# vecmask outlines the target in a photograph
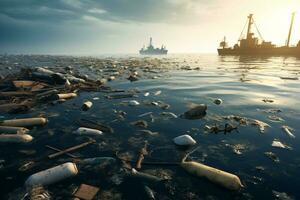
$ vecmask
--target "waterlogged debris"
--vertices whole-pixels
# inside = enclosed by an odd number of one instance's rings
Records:
[[[294,129],[288,126],[284,126],[286,125],[282,126],[282,129],[289,137],[294,138],[295,138],[295,136],[291,131],[295,130]]]
[[[135,100],[132,100],[127,103],[131,106],[137,106],[141,104],[139,102]]]
[[[164,179],[158,177],[153,175],[137,171],[136,169],[132,168],[131,175],[136,178],[149,182],[155,183],[163,181]]]
[[[151,105],[157,106],[160,105],[156,102],[155,101],[151,102]]]
[[[270,109],[266,109],[262,111],[265,111],[263,112],[270,113],[274,114],[282,112],[282,110],[274,108]]]
[[[59,94],[54,94],[52,97],[53,100],[70,99],[78,96],[77,95],[76,93],[61,93]]]
[[[159,90],[155,92],[154,95],[157,96],[161,94],[162,92],[163,91]]]
[[[160,113],[160,115],[170,118],[177,118],[179,117],[175,114],[171,112],[164,112]]]
[[[33,186],[31,187],[33,188],[30,188],[29,196],[30,200],[50,200],[51,198],[51,197],[48,191],[45,190],[43,186],[39,185],[35,185]]]
[[[107,77],[109,78],[106,80],[111,81],[115,80],[115,76],[109,76],[111,77]]]
[[[113,133],[114,131],[111,127],[107,125],[102,123],[95,120],[83,119],[78,120],[77,122],[79,125],[80,126],[93,129],[96,129],[106,133]]]
[[[0,133],[15,134],[25,134],[29,132],[29,129],[21,127],[17,127],[5,126],[0,126]]]
[[[111,99],[117,99],[128,98],[137,97],[135,95],[131,93],[125,93],[127,94],[122,93],[124,94],[115,94],[106,96],[106,98]]]
[[[174,138],[173,141],[176,145],[185,146],[191,146],[196,144],[196,142],[190,135],[184,134],[186,135],[182,135]]]
[[[277,200],[294,200],[294,198],[290,197],[287,193],[283,192],[279,192],[274,190],[272,191],[274,196]]]
[[[246,146],[242,144],[236,144],[232,146],[233,152],[238,155],[241,155],[242,154],[242,150],[243,152],[246,148]]]
[[[253,125],[258,126],[258,127],[260,131],[260,133],[264,133],[265,132],[265,128],[268,127],[270,127],[270,125],[266,123],[256,119],[249,119],[250,123]]]
[[[284,144],[280,141],[278,139],[274,139],[276,140],[273,140],[272,145],[274,147],[280,148],[287,149],[291,150],[292,148],[289,146]]]
[[[130,75],[127,79],[131,81],[131,82],[136,81],[138,81],[138,77],[135,75]]]
[[[78,171],[77,167],[75,163],[68,162],[63,164],[62,164],[46,170],[38,172],[38,173],[32,175],[26,180],[25,185],[28,187],[30,187],[34,185],[40,185],[44,186],[52,184],[60,181],[73,176],[77,175]]]
[[[264,154],[275,162],[277,163],[281,162],[280,161],[276,154],[272,152],[265,152]]]
[[[215,125],[209,126],[210,125],[205,125],[204,130],[210,133],[218,134],[219,132],[223,132],[224,134],[231,133],[233,130],[238,131],[238,126],[235,126],[228,123],[226,123],[224,127],[225,128],[220,127],[219,125]]]
[[[145,191],[148,197],[148,199],[153,200],[155,200],[155,195],[152,189],[147,186],[144,186]]]
[[[135,121],[131,123],[132,125],[137,126],[141,128],[147,128],[148,127],[148,123],[144,120],[137,120],[139,121]]]
[[[170,108],[170,105],[161,101],[157,101],[158,105],[161,109],[166,110]]]
[[[156,132],[153,132],[149,130],[139,130],[139,132],[146,134],[144,135],[156,136],[160,133]]]
[[[116,163],[116,159],[112,157],[96,157],[92,158],[86,158],[82,160],[79,161],[80,164],[89,165],[93,165],[106,164],[110,164],[110,165],[114,163]]]
[[[93,197],[95,197],[99,190],[99,188],[97,187],[85,184],[81,184],[79,188],[74,195],[74,196],[83,200],[91,200],[95,198]]]
[[[45,118],[26,118],[24,119],[16,119],[6,120],[0,121],[0,125],[3,126],[22,127],[28,127],[41,125],[45,125],[47,123],[47,119]]]
[[[85,104],[82,105],[82,110],[86,111],[92,107],[93,103],[91,101],[87,101],[83,103]]]
[[[280,79],[287,80],[298,80],[300,78],[296,77],[280,77]]]
[[[182,116],[183,117],[187,119],[199,119],[203,118],[206,114],[207,106],[206,104],[193,104],[191,107],[191,109],[185,112]]]
[[[150,94],[151,93],[147,92],[143,95],[146,97],[150,95]]]
[[[268,98],[264,98],[262,101],[266,103],[273,103],[275,101],[273,100]]]
[[[182,160],[182,161],[180,165],[184,169],[191,174],[195,176],[203,178],[203,177],[208,179],[210,181],[230,190],[238,190],[242,188],[243,186],[238,176],[206,165],[193,161],[185,161],[187,157],[190,153]]]
[[[48,158],[52,159],[67,153],[77,150],[93,143],[95,143],[95,140],[89,140],[91,141],[85,142],[84,143],[71,147],[56,153],[49,155],[48,154]]]
[[[223,100],[221,99],[215,99],[213,102],[217,105],[219,105],[223,103]]]
[[[98,97],[94,97],[91,99],[95,100],[99,100],[101,98]]]
[[[0,134],[0,143],[28,143],[32,141],[33,139],[34,138],[30,135],[26,134]]]
[[[103,132],[99,130],[95,129],[88,128],[84,127],[81,127],[79,128],[74,132],[80,135],[103,135]]]
[[[274,122],[282,122],[285,120],[283,119],[282,118],[275,115],[270,115],[272,116],[268,116],[269,119]]]

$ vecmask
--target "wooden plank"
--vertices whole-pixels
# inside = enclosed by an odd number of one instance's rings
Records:
[[[85,184],[81,184],[79,188],[74,195],[74,196],[84,200],[92,200],[95,196],[98,193],[99,189],[98,187],[92,186]]]
[[[87,142],[84,142],[84,143],[71,147],[56,153],[49,155],[48,154],[48,158],[52,159],[53,158],[57,157],[70,152],[77,150],[86,146],[90,144],[95,143],[95,140],[91,140]]]

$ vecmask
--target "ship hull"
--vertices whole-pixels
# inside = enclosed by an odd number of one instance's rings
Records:
[[[164,50],[154,51],[149,51],[145,50],[147,51],[140,51],[139,53],[142,55],[166,55],[168,52],[168,50]]]
[[[218,49],[218,54],[221,55],[237,55],[237,56],[241,55],[245,55],[264,56],[291,56],[300,57],[300,48],[298,47],[278,47],[276,48],[243,48],[245,49],[240,48],[236,49],[230,48],[226,48]]]

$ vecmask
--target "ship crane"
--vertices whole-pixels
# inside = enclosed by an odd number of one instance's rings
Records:
[[[286,46],[289,47],[291,35],[294,21],[294,18],[296,13],[294,12],[293,11],[292,15],[290,27],[288,35],[288,37],[287,41]]]

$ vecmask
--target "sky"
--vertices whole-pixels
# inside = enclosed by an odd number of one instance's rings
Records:
[[[265,41],[271,41],[278,45],[284,45],[286,41],[292,12],[297,12],[293,29],[291,43],[295,45],[300,39],[300,0],[0,0],[0,53],[29,54],[77,54],[84,55],[137,53],[143,45],[147,45],[151,35],[155,46],[160,47],[163,43],[171,53],[215,53],[220,41],[226,36],[228,43],[233,46],[239,38],[247,19],[247,14],[252,13],[256,24]]]

